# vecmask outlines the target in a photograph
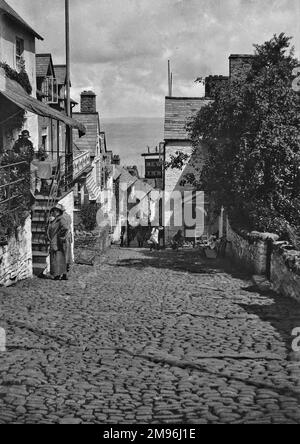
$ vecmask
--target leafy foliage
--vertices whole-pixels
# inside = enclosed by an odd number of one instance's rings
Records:
[[[6,63],[0,61],[0,68],[3,68],[7,77],[12,80],[16,81],[30,96],[32,92],[32,87],[30,83],[28,75],[25,68],[25,62],[21,60],[21,67],[19,72],[13,69]],[[26,113],[24,109],[20,109],[19,113],[10,119],[6,123],[6,129],[20,129],[24,126]]]
[[[292,90],[293,70],[298,64],[290,44],[291,38],[281,33],[262,45],[256,45],[252,68],[245,79],[232,79],[217,91],[215,101],[201,110],[189,126],[195,149],[199,149],[200,143],[208,147],[208,155],[205,167],[197,178],[198,185],[211,195],[218,211],[221,206],[225,206],[235,226],[249,230],[271,231],[283,235],[291,226],[300,227],[300,141],[299,137],[300,119],[300,109],[299,96]]]
[[[7,151],[0,159],[0,167],[13,164],[13,166],[10,170],[6,169],[1,169],[1,176],[0,185],[5,185],[5,187],[0,189],[0,240],[12,234],[19,227],[23,225],[27,217],[28,217],[31,204],[30,181],[30,168],[27,156],[19,155],[11,151]],[[9,203],[4,201],[9,197],[12,197]],[[10,192],[8,195],[8,184],[11,183],[10,188]],[[18,182],[21,178],[23,181]]]
[[[0,61],[0,68],[3,68],[7,77],[19,83],[28,94],[31,95],[32,91],[32,87],[29,80],[28,74],[27,74],[24,61],[21,62],[21,67],[19,72],[11,68],[7,63],[3,62]]]

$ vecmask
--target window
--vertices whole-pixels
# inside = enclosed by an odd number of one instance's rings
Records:
[[[58,89],[57,80],[53,77],[46,77],[43,82],[42,86],[43,100],[46,103],[58,103]]]
[[[42,135],[42,147],[45,152],[47,149],[47,135]]]
[[[19,71],[21,69],[24,62],[23,63],[24,47],[24,40],[20,38],[17,37],[16,40],[16,67]]]

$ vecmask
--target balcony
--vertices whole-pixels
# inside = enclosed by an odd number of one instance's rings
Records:
[[[78,153],[74,153],[73,162],[73,180],[75,180],[83,174],[91,165],[90,153],[88,152],[80,152]]]
[[[45,160],[35,160],[33,163],[37,169],[36,174],[37,179],[42,179],[42,186],[40,195],[54,194],[60,196],[73,188],[75,182],[79,180],[83,176],[91,170],[91,161],[89,152],[76,151],[78,152],[73,153],[73,162],[71,167],[68,167],[67,155],[54,152],[46,152],[47,156]]]

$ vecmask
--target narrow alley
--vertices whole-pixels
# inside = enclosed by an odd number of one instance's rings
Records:
[[[300,325],[300,307],[295,301],[272,294],[260,294],[250,288],[251,280],[220,261],[200,259],[198,250],[164,251],[151,253],[147,250],[113,248],[92,267],[75,265],[69,281],[63,282],[36,279],[19,283],[14,287],[0,289],[0,324],[7,332],[7,352],[1,353],[0,368],[0,423],[60,423],[64,424],[89,423],[103,424],[142,423],[170,424],[175,423],[300,423],[300,366],[291,352],[292,329]]]

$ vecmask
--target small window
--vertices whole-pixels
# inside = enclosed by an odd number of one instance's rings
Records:
[[[24,40],[20,38],[17,37],[16,40],[16,67],[19,71],[22,67],[24,62],[23,58],[24,54]]]
[[[58,103],[58,87],[56,79],[53,77],[49,76],[44,79],[42,86],[43,100],[46,103]]]

